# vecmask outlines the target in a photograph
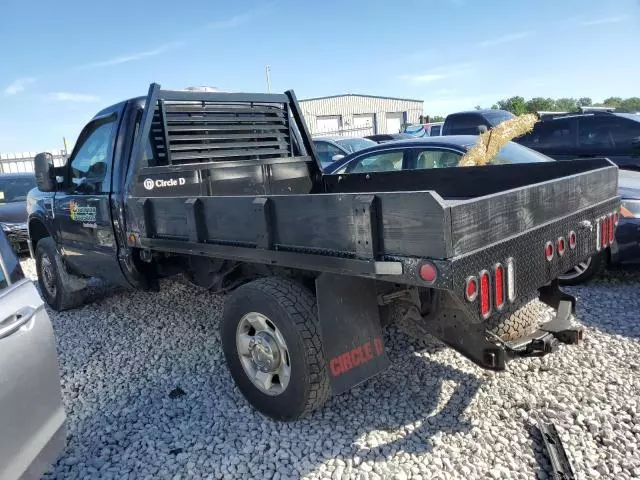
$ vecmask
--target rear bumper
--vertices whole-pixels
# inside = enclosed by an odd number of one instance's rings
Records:
[[[25,224],[24,228],[15,227],[5,232],[7,238],[16,252],[17,253],[23,253],[29,251],[29,238],[28,231]]]
[[[437,280],[431,284],[423,282],[422,286],[450,291],[459,302],[469,319],[478,323],[486,320],[481,317],[478,298],[470,302],[465,299],[465,288],[467,279],[472,276],[479,278],[480,272],[485,271],[492,272],[496,264],[506,265],[508,259],[513,259],[515,295],[513,303],[507,301],[500,311],[493,305],[489,316],[510,311],[518,300],[535,292],[578,264],[597,253],[596,219],[612,213],[619,208],[619,200],[615,198],[595,206],[543,225],[471,253],[448,260],[433,261],[438,270]],[[419,279],[413,284],[420,285],[419,267],[424,260],[416,259],[410,260],[402,257],[387,257],[386,260],[402,261],[405,279]],[[554,245],[554,255],[549,262],[545,255],[545,245],[548,241]],[[564,254],[560,256],[555,246],[561,236],[567,244]],[[576,235],[576,246],[572,250],[568,245],[569,234],[573,231]],[[495,290],[492,282],[491,291]]]

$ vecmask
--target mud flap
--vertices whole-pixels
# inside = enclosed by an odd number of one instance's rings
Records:
[[[376,288],[376,280],[323,273],[316,280],[316,292],[323,347],[328,364],[330,378],[333,394],[339,394],[387,369],[390,364],[382,339]]]

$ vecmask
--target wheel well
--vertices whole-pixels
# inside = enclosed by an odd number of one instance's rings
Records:
[[[49,237],[50,234],[44,224],[38,219],[34,219],[29,222],[29,235],[32,245],[33,251],[35,252],[38,243],[42,238]]]

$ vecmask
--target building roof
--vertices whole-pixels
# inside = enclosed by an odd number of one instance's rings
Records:
[[[384,96],[368,95],[364,94],[359,94],[347,93],[349,94],[344,94],[325,96],[308,98],[304,99],[300,99],[299,102],[303,102],[315,100],[319,100],[335,98],[344,97],[360,97],[382,99],[393,100],[414,102],[418,102],[422,103],[425,101],[416,99],[404,98]]]

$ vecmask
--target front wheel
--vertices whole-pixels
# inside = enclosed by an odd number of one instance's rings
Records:
[[[279,420],[296,420],[324,404],[330,394],[329,379],[322,347],[315,298],[308,290],[296,282],[284,278],[270,277],[253,281],[236,289],[226,302],[221,327],[221,340],[226,361],[231,374],[240,391],[255,408],[269,417]]]
[[[60,311],[72,308],[81,304],[84,299],[84,295],[82,290],[74,289],[70,288],[66,271],[59,254],[57,252],[55,243],[51,237],[47,237],[38,241],[36,251],[36,267],[41,294],[49,306],[56,311]]]
[[[605,265],[604,253],[598,253],[575,266],[570,270],[558,276],[559,283],[563,285],[578,285],[586,282],[601,272]]]

